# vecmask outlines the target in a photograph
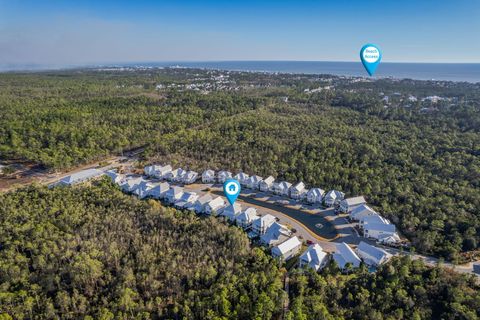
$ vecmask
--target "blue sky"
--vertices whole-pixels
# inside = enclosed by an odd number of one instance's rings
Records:
[[[480,62],[480,0],[421,0],[311,1],[174,1],[40,1],[0,0],[0,64],[74,64],[152,61],[283,60],[357,61],[359,49],[367,42],[378,44],[383,50],[383,62]]]

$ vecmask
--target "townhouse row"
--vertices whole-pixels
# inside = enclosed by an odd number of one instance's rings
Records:
[[[200,196],[195,192],[186,192],[183,187],[171,185],[167,182],[153,182],[142,176],[128,175],[123,175],[119,174],[114,171],[107,171],[106,175],[125,192],[136,195],[141,199],[152,198],[162,201],[179,209],[184,209],[193,211],[199,214],[211,215],[223,217],[228,221],[237,225],[245,230],[250,238],[258,238],[260,243],[272,249],[272,254],[281,259],[287,260],[297,253],[297,246],[291,246],[295,243],[301,244],[297,237],[292,237],[292,232],[285,226],[278,223],[276,218],[269,214],[263,215],[259,215],[256,209],[252,207],[247,208],[243,210],[240,204],[228,205],[222,197],[209,194]]]
[[[243,187],[253,190],[259,190],[263,192],[270,192],[277,195],[288,197],[295,200],[304,200],[312,204],[316,203],[323,204],[328,207],[335,207],[337,212],[349,214],[349,219],[353,222],[358,222],[359,228],[365,238],[370,238],[382,243],[391,245],[400,242],[400,238],[397,233],[395,225],[367,206],[367,202],[363,196],[349,198],[345,198],[345,194],[337,190],[331,190],[327,192],[320,188],[315,187],[308,190],[303,182],[299,182],[294,184],[284,181],[276,181],[272,175],[264,179],[256,175],[250,176],[242,171],[234,176],[228,171],[220,171],[216,174],[214,170],[205,170],[201,176],[202,183],[224,183],[227,179],[232,178],[238,180]],[[173,170],[170,165],[163,166],[155,165],[145,167],[144,171],[147,176],[151,176],[157,178],[176,182],[180,181],[184,183],[193,183],[191,179],[183,179],[182,173],[193,172],[180,169]]]
[[[304,183],[300,182],[294,185],[285,181],[275,182],[275,178],[271,176],[265,179],[256,175],[250,176],[242,172],[234,176],[228,171],[221,171],[217,174],[212,170],[205,170],[201,176],[202,183],[222,183],[229,178],[237,179],[245,188],[269,192],[299,200],[303,199],[310,203],[322,203],[329,207],[335,207],[337,212],[348,214],[349,220],[358,224],[359,230],[364,237],[373,239],[381,243],[391,245],[401,241],[394,224],[369,207],[363,196],[348,198],[344,198],[344,193],[336,190],[325,191],[319,188],[306,189]],[[144,172],[147,177],[152,177],[162,181],[166,180],[173,183],[190,184],[195,182],[200,178],[197,172],[180,168],[174,169],[169,165],[153,165],[144,167]],[[170,184],[154,183],[141,177],[129,177],[122,188],[128,192],[134,192],[141,198],[148,196],[158,197],[170,189]],[[102,171],[95,169],[87,169],[63,178],[56,185],[73,185],[103,175]],[[191,205],[191,200],[195,199],[195,195],[185,194],[176,187],[172,187],[168,195],[174,199],[180,207]],[[210,214],[222,209],[226,205],[217,199],[206,207]],[[106,174],[112,175],[112,171]]]
[[[259,243],[271,249],[272,256],[281,260],[286,261],[298,255],[302,247],[302,243],[297,236],[292,236],[292,231],[284,225],[280,224],[274,216],[269,214],[259,215],[254,207],[249,207],[244,210],[240,204],[228,205],[222,197],[209,194],[201,196],[194,192],[187,192],[182,187],[171,185],[167,182],[152,182],[142,176],[124,176],[112,171],[105,172],[124,192],[136,195],[141,199],[152,198],[160,200],[179,209],[191,210],[199,214],[212,215],[221,217],[243,229],[251,239],[258,239]],[[358,246],[356,254],[346,243],[337,244],[337,250],[331,255],[324,251],[319,244],[313,244],[304,251],[299,259],[299,266],[303,268],[309,267],[318,271],[326,265],[329,260],[333,259],[342,270],[346,270],[349,266],[353,268],[358,267],[362,259],[367,265],[376,266],[388,260],[390,255],[382,249],[370,245],[363,242]]]
[[[144,168],[145,175],[158,179],[187,184],[194,183],[198,177],[204,183],[218,183],[223,184],[227,179],[232,178],[238,180],[243,187],[254,190],[259,190],[263,192],[270,192],[282,196],[286,196],[296,200],[305,200],[311,203],[324,203],[327,207],[332,207],[339,204],[340,201],[344,199],[344,193],[334,190],[326,192],[320,188],[307,189],[303,182],[299,182],[294,184],[284,181],[276,182],[274,177],[270,176],[265,179],[256,175],[249,176],[247,173],[241,172],[235,175],[228,171],[220,171],[217,173],[213,170],[205,170],[200,177],[198,175],[196,172],[183,170],[182,168],[174,169],[169,165],[149,165]]]

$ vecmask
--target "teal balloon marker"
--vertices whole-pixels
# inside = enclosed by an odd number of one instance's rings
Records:
[[[241,189],[240,183],[237,180],[233,179],[229,179],[227,180],[226,180],[223,186],[223,190],[226,197],[229,203],[232,205],[234,204],[240,193]]]
[[[382,56],[380,49],[376,46],[372,44],[366,44],[361,48],[360,53],[360,57],[363,64],[363,65],[370,76],[373,76],[381,60]]]

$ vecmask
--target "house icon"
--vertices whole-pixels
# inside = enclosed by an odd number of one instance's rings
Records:
[[[229,187],[229,191],[231,192],[235,192],[236,190],[236,185],[234,184],[230,184]]]

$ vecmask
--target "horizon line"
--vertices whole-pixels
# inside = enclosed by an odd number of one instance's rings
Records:
[[[167,60],[147,61],[149,60],[141,61],[106,62],[99,62],[72,64],[65,63],[61,64],[35,63],[0,63],[0,72],[31,71],[41,71],[69,69],[102,67],[111,66],[109,67],[119,66],[148,64],[163,63],[179,64],[184,63],[217,63],[240,62],[284,62],[313,63],[317,62],[326,63],[361,63],[361,61],[331,60],[251,60],[240,60],[234,59],[232,60]],[[388,61],[381,64],[434,64],[455,65],[480,64],[480,62],[417,62],[395,61]],[[202,68],[200,67],[187,67],[190,68]]]

